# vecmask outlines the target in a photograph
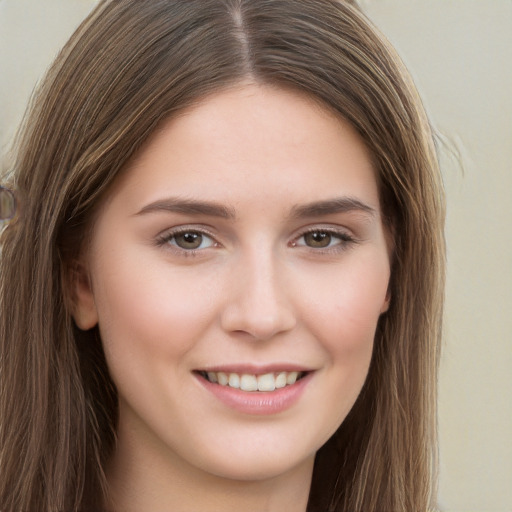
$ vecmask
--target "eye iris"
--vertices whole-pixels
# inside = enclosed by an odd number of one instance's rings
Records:
[[[176,244],[181,248],[186,249],[196,249],[200,247],[202,243],[203,239],[202,234],[193,232],[187,232],[185,233],[179,234],[175,236],[175,240]]]
[[[316,231],[315,232],[307,233],[304,237],[306,244],[311,247],[324,248],[329,246],[332,240],[332,236],[328,232]]]

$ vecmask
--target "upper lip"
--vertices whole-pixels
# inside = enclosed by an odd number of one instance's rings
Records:
[[[313,371],[313,369],[304,365],[287,363],[274,363],[266,365],[242,364],[227,364],[211,365],[199,368],[194,371],[215,372],[234,373],[238,374],[261,375],[270,373],[287,372],[308,372]]]

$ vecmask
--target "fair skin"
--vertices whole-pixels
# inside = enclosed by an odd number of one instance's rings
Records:
[[[119,394],[118,443],[107,472],[114,510],[163,512],[306,511],[315,453],[337,429],[353,405],[368,373],[377,321],[388,307],[389,241],[382,222],[375,175],[364,145],[350,126],[301,94],[270,87],[246,84],[213,95],[161,127],[125,170],[100,208],[76,290],[75,322],[84,330],[99,325],[108,365]]]

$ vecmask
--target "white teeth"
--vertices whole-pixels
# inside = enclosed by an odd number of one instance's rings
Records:
[[[288,385],[294,384],[296,381],[298,377],[298,372],[289,372],[287,375],[286,381]]]
[[[240,388],[240,378],[238,374],[232,373],[229,375],[228,385],[233,388]]]
[[[229,380],[227,374],[223,372],[217,372],[217,380],[219,384],[224,386],[228,385]]]
[[[271,373],[267,374],[261,375],[257,377],[257,381],[258,391],[274,391],[276,387],[275,384],[275,378],[273,373]]]
[[[288,385],[293,385],[303,373],[295,371],[289,372],[268,373],[260,375],[217,372],[210,372],[202,373],[210,382],[224,386],[228,386],[232,388],[250,392],[254,391],[269,392],[286,387]]]
[[[286,372],[282,372],[278,374],[275,380],[275,388],[278,389],[285,387],[287,383],[287,376]]]
[[[240,388],[244,391],[254,391],[258,390],[258,386],[256,376],[254,375],[243,374],[240,379]]]

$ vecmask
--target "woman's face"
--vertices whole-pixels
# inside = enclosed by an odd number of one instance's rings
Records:
[[[76,323],[85,330],[98,323],[110,372],[119,393],[119,450],[131,450],[148,468],[156,459],[222,477],[246,480],[271,478],[312,463],[316,451],[337,429],[353,405],[367,376],[378,318],[388,307],[387,291],[390,272],[389,242],[382,222],[376,180],[367,151],[351,126],[298,93],[264,86],[246,85],[210,96],[200,104],[164,125],[130,164],[101,207],[90,246],[84,258],[84,274],[77,286]]]

